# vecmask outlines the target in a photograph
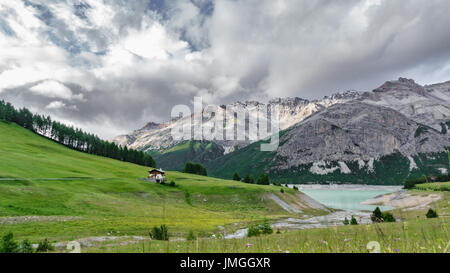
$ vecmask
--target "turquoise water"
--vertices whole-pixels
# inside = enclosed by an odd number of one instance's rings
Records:
[[[362,205],[361,203],[376,196],[392,192],[393,191],[381,190],[359,190],[337,189],[302,189],[301,191],[314,199],[331,208],[339,209],[343,210],[360,211],[366,210],[367,211],[372,211],[378,206],[366,205]],[[393,209],[392,207],[380,206],[380,210],[388,210]]]

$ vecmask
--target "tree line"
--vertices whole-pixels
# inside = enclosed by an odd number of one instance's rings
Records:
[[[114,143],[102,140],[98,136],[85,132],[80,129],[57,122],[52,120],[50,116],[46,116],[31,113],[27,108],[16,109],[11,103],[0,100],[0,120],[7,122],[13,122],[40,135],[44,136],[73,149],[91,154],[115,159],[123,161],[151,167],[157,166],[154,160],[148,153],[119,146]]]

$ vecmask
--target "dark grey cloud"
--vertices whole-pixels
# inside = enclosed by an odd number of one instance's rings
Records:
[[[171,1],[157,0],[115,1],[79,0],[25,0],[0,3],[0,97],[15,103],[92,131],[106,138],[135,129],[150,121],[162,122],[168,119],[173,106],[177,104],[191,104],[194,96],[201,95],[207,103],[225,104],[238,100],[256,99],[265,100],[275,97],[297,96],[313,100],[334,92],[352,89],[364,91],[374,89],[385,81],[402,76],[413,78],[423,84],[450,80],[450,18],[447,13],[450,3],[446,0],[412,1],[390,0],[307,1],[237,0],[183,0]]]

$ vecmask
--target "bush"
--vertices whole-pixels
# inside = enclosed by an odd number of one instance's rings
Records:
[[[190,162],[186,162],[185,166],[183,170],[184,173],[196,174],[198,175],[207,176],[207,173],[206,168],[204,168],[201,164],[197,163]]]
[[[358,225],[358,223],[355,217],[353,215],[350,222],[351,225]]]
[[[384,212],[382,215],[384,222],[396,222],[396,220],[392,213],[388,212]]]
[[[254,179],[251,175],[247,174],[247,176],[246,174],[243,180],[244,183],[253,184],[254,184]]]
[[[347,218],[346,216],[343,222],[344,225],[349,225],[350,223],[348,219]]]
[[[430,208],[426,215],[427,218],[438,218],[438,215],[436,211]]]
[[[298,187],[297,186],[293,186],[293,189],[297,191],[300,191]]]
[[[173,181],[171,181],[168,185],[171,187],[176,187],[177,186],[175,182]]]
[[[372,223],[373,222],[377,222],[375,223],[383,222],[383,216],[381,211],[379,207],[376,207],[376,208],[373,212],[371,216]]]
[[[36,252],[46,252],[55,250],[54,246],[47,240],[49,239],[44,239],[44,240],[40,242],[36,250]]]
[[[17,243],[14,240],[14,238],[13,233],[10,232],[3,236],[0,246],[0,253],[16,253],[19,251],[19,247]]]
[[[257,184],[262,185],[270,185],[270,183],[268,175],[264,173],[260,173],[262,174],[258,177],[257,182]]]
[[[186,240],[189,241],[193,241],[197,239],[197,238],[192,230],[191,230],[187,233],[186,238]]]
[[[19,247],[19,252],[22,253],[33,253],[34,251],[33,247],[32,246],[32,245],[28,239],[23,240]]]
[[[281,193],[285,193],[284,189],[282,187],[280,190]]]
[[[248,237],[252,237],[261,235],[262,234],[273,234],[273,230],[268,220],[266,218],[262,224],[249,226],[248,231]]]
[[[150,232],[149,234],[152,239],[156,240],[169,241],[168,228],[166,225],[162,225],[159,227],[155,226]]]
[[[380,208],[378,207],[377,207],[371,216],[371,220],[374,222],[378,223],[385,222],[396,222],[396,220],[392,213],[388,212],[381,212]]]
[[[235,172],[233,176],[233,180],[236,181],[241,181],[241,179],[237,172]]]

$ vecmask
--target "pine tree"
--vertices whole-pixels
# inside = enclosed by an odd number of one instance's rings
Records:
[[[236,171],[233,175],[233,180],[236,181],[241,181],[241,179]]]
[[[13,233],[10,232],[3,236],[0,246],[0,253],[16,253],[19,251],[19,247],[17,243],[17,242],[14,241],[14,238]]]

